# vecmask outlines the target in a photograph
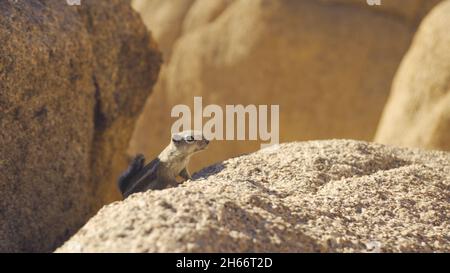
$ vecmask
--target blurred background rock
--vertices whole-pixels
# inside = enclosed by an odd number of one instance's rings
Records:
[[[392,92],[383,114],[376,137],[376,141],[389,144],[443,150],[450,151],[450,3],[447,1],[434,10],[430,14],[423,22],[408,53],[405,57],[395,77],[392,88]]]
[[[279,1],[261,0],[184,0],[176,1],[154,0],[133,0],[133,7],[140,12],[145,23],[153,33],[164,55],[164,64],[161,76],[154,93],[148,100],[135,129],[129,149],[131,155],[142,151],[149,157],[155,156],[166,145],[169,138],[171,125],[175,119],[170,119],[170,110],[175,104],[193,105],[193,96],[202,96],[204,104],[280,105],[280,141],[340,138],[370,140],[374,138],[380,118],[389,95],[393,79],[405,53],[407,52],[421,19],[439,0],[416,0],[382,1],[382,6],[370,6],[363,0],[283,0]],[[260,143],[256,141],[215,141],[205,153],[192,159],[192,167],[197,170],[209,164],[259,149]],[[416,141],[418,147],[446,148],[440,145],[429,146]],[[411,144],[396,135],[397,144]],[[379,136],[378,141],[389,143],[388,139]],[[409,133],[400,129],[400,133]]]

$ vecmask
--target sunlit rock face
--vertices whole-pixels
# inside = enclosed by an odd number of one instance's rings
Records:
[[[125,0],[103,1],[83,0],[80,5],[71,6],[61,0],[37,1],[0,1],[0,194],[0,252],[31,252],[52,251],[80,227],[99,207],[118,198],[114,183],[115,178],[126,165],[125,151],[136,119],[156,80],[162,58],[139,16]]]
[[[326,140],[283,144],[266,148],[255,153],[231,159],[204,169],[191,181],[186,182],[177,188],[135,194],[123,201],[114,203],[103,208],[82,229],[60,248],[57,252],[446,252],[450,251],[449,224],[450,204],[448,198],[450,183],[450,154],[443,152],[428,152],[412,149],[402,149],[371,143],[346,140]]]

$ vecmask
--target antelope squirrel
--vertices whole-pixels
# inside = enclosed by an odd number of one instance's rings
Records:
[[[195,153],[203,150],[208,146],[209,142],[202,134],[194,131],[185,131],[180,133],[172,135],[170,143],[159,155],[159,156],[144,166],[145,161],[145,157],[141,154],[136,155],[125,172],[118,178],[118,187],[124,198],[134,193],[167,188],[179,185],[175,177],[179,176],[186,180],[192,179],[187,169],[187,165],[191,156]]]

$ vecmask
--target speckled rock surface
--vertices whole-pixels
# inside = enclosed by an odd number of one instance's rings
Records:
[[[136,194],[123,201],[106,206],[75,235],[56,251],[61,252],[246,252],[308,252],[312,251],[329,252],[406,252],[427,251],[450,252],[450,154],[443,152],[426,152],[418,150],[396,148],[363,142],[340,140],[292,143],[271,147],[252,154],[234,158],[208,168],[196,175],[197,181],[188,181],[177,188]]]
[[[39,251],[52,251],[65,240],[105,203],[116,199],[118,195],[111,184],[119,171],[126,165],[124,152],[127,146],[135,120],[157,77],[160,64],[160,54],[137,13],[132,10],[128,1],[118,0],[109,1],[83,0],[81,6],[70,6],[62,0],[35,1],[1,0],[0,8],[0,195],[0,252]]]

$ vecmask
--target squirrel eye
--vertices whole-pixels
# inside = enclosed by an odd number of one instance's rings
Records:
[[[188,136],[185,138],[186,142],[190,143],[194,141],[194,137],[192,136]]]

